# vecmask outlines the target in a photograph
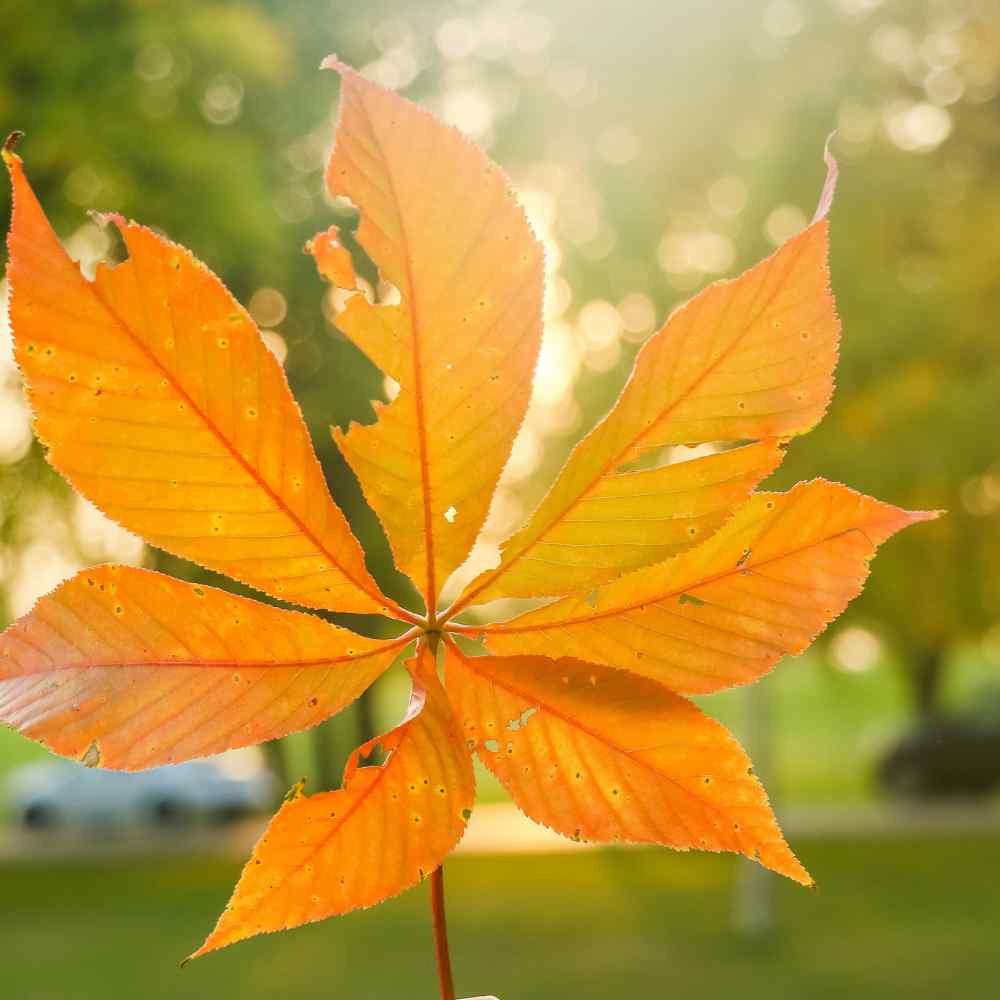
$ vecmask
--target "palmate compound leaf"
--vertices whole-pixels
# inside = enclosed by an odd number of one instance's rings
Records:
[[[111,215],[124,239],[130,258],[113,268],[100,264],[94,282],[88,281],[61,247],[24,175],[21,159],[7,148],[3,154],[12,179],[14,206],[9,238],[10,316],[18,362],[24,375],[39,437],[49,446],[48,460],[81,492],[115,520],[157,546],[228,575],[276,597],[311,607],[357,612],[397,610],[381,593],[366,569],[362,550],[329,493],[305,426],[281,368],[264,343],[254,323],[217,278],[187,251],[143,227]]]
[[[572,658],[465,656],[454,643],[448,643],[446,665],[448,689],[466,739],[475,744],[476,752],[530,818],[574,839],[602,842],[656,843],[676,848],[737,852],[756,859],[769,868],[807,885],[813,882],[782,837],[764,791],[750,771],[750,762],[735,738],[686,699],[649,679]]]
[[[294,796],[283,805],[256,846],[225,912],[195,957],[259,933],[281,930],[370,906],[399,893],[431,874],[460,840],[473,806],[475,789],[471,759],[437,676],[434,657],[423,643],[408,665],[413,679],[413,693],[406,719],[394,730],[365,744],[350,757],[341,790],[310,796]],[[379,745],[390,756],[379,766],[358,767],[359,758],[367,756]]]
[[[339,328],[401,387],[389,405],[376,404],[377,423],[333,432],[338,445],[357,476],[367,499],[381,519],[398,566],[416,582],[432,612],[442,584],[468,554],[486,516],[493,491],[525,413],[540,344],[543,285],[543,254],[501,171],[459,133],[416,106],[370,82],[332,58],[325,64],[341,73],[341,107],[335,145],[325,176],[331,195],[347,196],[360,212],[357,240],[401,297],[398,305],[373,305],[358,293],[337,320]],[[321,267],[334,280],[350,282],[349,262],[339,254],[330,268],[328,233],[312,242]]]
[[[471,582],[450,611],[499,598],[555,596],[590,588],[636,568],[656,563],[710,536],[784,456],[776,442],[809,431],[823,417],[832,393],[840,327],[829,286],[827,212],[833,199],[837,165],[827,152],[828,175],[813,223],[772,255],[735,279],[711,285],[673,314],[639,352],[630,379],[613,409],[577,446],[551,489],[525,526],[504,544],[500,564]],[[626,471],[623,466],[668,447],[756,439],[761,443],[695,460],[641,471]]]
[[[352,703],[390,664],[408,640],[377,641],[361,637],[311,615],[275,608],[213,588],[189,585],[158,573],[127,567],[101,566],[80,573],[40,600],[33,610],[0,635],[0,720],[62,755],[107,768],[130,770],[177,762],[269,740],[313,726]]]
[[[477,578],[445,614],[433,615],[442,583],[469,553],[525,410],[540,337],[542,254],[500,173],[460,135],[332,59],[342,78],[342,110],[327,185],[360,209],[359,243],[401,298],[396,306],[350,296],[338,325],[401,389],[372,425],[334,434],[388,535],[396,560],[425,594],[430,622],[385,600],[367,574],[359,547],[329,496],[284,378],[232,297],[184,250],[118,219],[131,257],[88,284],[60,249],[10,149],[3,150],[16,187],[11,272],[15,339],[42,435],[57,467],[107,512],[156,543],[286,599],[341,610],[381,610],[418,626],[400,640],[374,644],[303,616],[134,570],[91,570],[64,585],[3,635],[0,665],[0,713],[60,752],[109,766],[138,767],[262,739],[314,723],[353,699],[420,631],[411,713],[380,742],[390,757],[380,766],[358,767],[371,742],[352,756],[341,791],[289,800],[261,840],[219,925],[196,955],[250,936],[374,904],[432,872],[460,837],[473,800],[470,742],[530,816],[569,836],[740,851],[803,883],[810,879],[784,843],[745,755],[729,735],[681,696],[753,681],[787,652],[800,652],[861,588],[875,547],[896,530],[923,518],[818,480],[782,494],[747,495],[780,462],[782,441],[815,425],[829,402],[839,329],[826,276],[827,224],[837,168],[832,161],[814,224],[739,279],[707,288],[650,339],[618,404],[578,448],[527,526],[506,544],[499,567]],[[465,607],[498,597],[555,596],[555,602],[506,623],[473,627],[452,620]],[[333,227],[309,245],[322,274],[343,289],[359,287],[351,259]],[[678,444],[752,443],[669,467],[628,471],[630,464]],[[492,655],[465,657],[449,633],[481,634]],[[445,636],[448,696],[440,688],[428,642]]]
[[[533,653],[555,656],[569,655],[655,678],[678,693],[707,693],[756,680],[773,667],[782,655],[802,653],[822,630],[861,591],[877,546],[907,525],[937,516],[932,513],[906,511],[874,500],[838,484],[817,480],[799,484],[787,493],[757,493],[706,543],[659,564],[634,571],[583,596],[570,596],[501,624],[480,629],[492,653],[507,655]]]

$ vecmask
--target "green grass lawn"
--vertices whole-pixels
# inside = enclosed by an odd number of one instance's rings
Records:
[[[992,882],[1000,867],[1000,837],[807,841],[795,845],[822,888],[817,894],[783,883],[776,885],[779,930],[770,940],[750,943],[730,930],[732,887],[740,863],[730,858],[649,850],[623,850],[540,857],[461,857],[449,862],[447,879],[457,982],[461,996],[493,991],[503,1000],[649,1000],[657,998],[851,1000],[958,1000],[996,996],[1000,979],[1000,899]],[[0,867],[1,996],[15,1000],[169,1000],[230,998],[436,1000],[425,885],[377,909],[245,943],[178,969],[177,963],[208,931],[237,875],[237,866],[215,862],[162,859],[85,865],[40,863]]]

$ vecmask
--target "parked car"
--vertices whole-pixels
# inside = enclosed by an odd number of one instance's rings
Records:
[[[32,829],[85,828],[113,828],[143,826],[178,826],[197,822],[226,823],[271,806],[275,790],[275,778],[263,765],[260,753],[237,751],[225,755],[132,773],[88,768],[71,761],[55,760],[24,765],[12,773],[5,784],[9,809],[14,821]]]
[[[964,710],[939,715],[917,723],[879,762],[877,774],[880,786],[891,795],[908,798],[937,798],[986,795],[1000,788],[1000,687],[991,685],[980,690]]]

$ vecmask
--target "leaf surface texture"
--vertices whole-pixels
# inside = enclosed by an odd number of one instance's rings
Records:
[[[406,643],[366,639],[309,615],[275,608],[213,588],[191,585],[148,570],[103,566],[81,572],[48,595],[0,637],[0,719],[65,756],[110,768],[131,770],[172,763],[270,740],[313,726],[347,706],[387,668]]]
[[[550,656],[570,655],[653,677],[679,693],[707,693],[756,680],[773,667],[782,655],[802,653],[824,627],[860,592],[877,546],[897,530],[933,515],[908,512],[863,496],[844,486],[819,480],[798,485],[787,493],[757,493],[706,543],[657,565],[638,570],[584,595],[567,597],[505,623],[483,629],[490,650],[499,654],[539,653]]]
[[[485,519],[493,491],[525,413],[541,339],[543,254],[501,171],[463,137],[411,103],[375,85],[334,60],[341,75],[341,108],[335,147],[325,175],[330,193],[348,197],[361,213],[358,241],[402,298],[398,305],[372,305],[361,295],[352,296],[338,321],[339,328],[401,387],[389,405],[376,405],[377,423],[334,432],[336,440],[382,522],[399,568],[412,578],[432,608],[447,577],[465,559]]]
[[[411,667],[415,687],[407,717],[397,729],[360,747],[350,758],[341,790],[310,796],[296,796],[285,802],[260,840],[219,923],[195,956],[259,933],[283,929],[374,905],[411,887],[437,868],[462,836],[474,801],[474,781],[470,754],[462,742],[446,696],[436,676],[433,658],[424,647]],[[360,767],[359,758],[369,755],[378,744],[389,756],[383,765]]]
[[[639,352],[631,377],[612,411],[577,445],[552,488],[525,526],[504,544],[500,564],[471,583],[455,608],[505,597],[534,597],[564,594],[611,580],[624,571],[653,563],[709,536],[723,515],[779,463],[781,456],[770,440],[749,453],[757,462],[736,479],[733,465],[742,460],[729,451],[699,460],[696,474],[683,462],[636,474],[622,469],[629,463],[674,446],[761,439],[784,439],[810,430],[824,414],[832,392],[840,328],[828,286],[828,221],[821,219],[735,280],[714,283],[676,311]],[[697,510],[715,512],[715,517],[681,519],[670,505],[683,496]],[[692,491],[688,481],[695,475],[703,477],[703,488]]]
[[[115,267],[100,265],[94,282],[88,282],[62,248],[24,176],[20,158],[6,154],[14,186],[14,213],[9,239],[10,312],[18,362],[26,379],[39,437],[49,446],[49,461],[106,514],[159,547],[226,574],[278,598],[313,607],[356,612],[381,612],[388,606],[365,567],[362,550],[331,497],[300,413],[281,369],[250,318],[219,280],[187,251],[143,227],[114,216],[130,257]]]
[[[466,739],[475,742],[477,754],[531,819],[575,839],[603,842],[657,843],[680,849],[729,850],[759,859],[763,865],[806,885],[813,882],[783,840],[763,789],[750,772],[750,761],[735,739],[721,726],[685,699],[651,680],[622,671],[566,658],[466,656],[451,644],[447,658],[448,684]]]

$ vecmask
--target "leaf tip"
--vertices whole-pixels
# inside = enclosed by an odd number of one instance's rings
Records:
[[[890,535],[916,524],[935,520],[947,512],[943,510],[910,511],[905,509],[897,508],[893,520],[893,524],[889,532]]]
[[[331,53],[322,60],[319,67],[322,70],[332,70],[342,75],[353,72],[352,68],[341,60],[335,53]]]
[[[123,231],[127,224],[126,220],[119,213],[111,212],[103,212],[92,210],[88,212],[89,217],[101,228],[106,228],[109,224],[113,224]]]
[[[781,849],[776,857],[770,857],[766,860],[761,855],[754,858],[767,868],[790,879],[807,889],[815,892],[816,884],[814,879],[788,845],[782,841]]]
[[[10,166],[17,158],[14,150],[17,145],[24,137],[25,133],[20,130],[12,130],[3,142],[2,151],[2,156],[4,163]]]
[[[184,969],[193,961],[201,957],[210,952],[217,950],[225,945],[218,945],[215,940],[218,932],[218,928],[215,929],[196,950],[181,960],[179,964],[179,968]]]
[[[835,193],[839,172],[838,164],[830,149],[830,144],[836,134],[836,129],[828,135],[824,148],[823,157],[827,172],[819,201],[812,222],[817,222],[825,218],[829,213]]]

